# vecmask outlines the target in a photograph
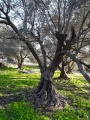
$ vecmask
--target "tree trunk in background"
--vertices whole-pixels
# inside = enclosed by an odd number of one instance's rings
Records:
[[[18,59],[18,69],[21,69],[22,68],[23,60],[24,59]]]
[[[21,69],[22,67],[22,63],[18,63],[18,69]]]
[[[68,64],[68,68],[67,72],[68,74],[72,73],[72,70],[70,64]]]
[[[67,80],[69,79],[67,75],[66,76],[65,68],[64,61],[62,61],[62,64],[60,76],[56,79],[60,79]]]
[[[67,69],[68,67],[67,74],[71,74],[74,67],[74,62],[70,63],[72,64],[68,63],[67,67],[68,65]]]

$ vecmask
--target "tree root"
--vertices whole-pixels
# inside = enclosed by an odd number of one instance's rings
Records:
[[[36,89],[27,94],[27,100],[33,103],[36,110],[37,107],[38,108],[43,107],[41,108],[55,109],[62,109],[67,102],[66,98],[58,93],[54,86],[52,86],[52,88],[47,90],[43,87],[38,93],[38,89]]]

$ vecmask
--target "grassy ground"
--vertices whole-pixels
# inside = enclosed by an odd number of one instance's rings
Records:
[[[69,75],[70,79],[71,80],[66,81],[62,80],[55,80],[53,83],[60,93],[67,97],[69,101],[69,105],[68,103],[63,110],[58,110],[54,112],[43,112],[43,116],[39,111],[34,111],[33,107],[28,103],[25,102],[25,94],[32,89],[32,88],[37,86],[39,81],[40,75],[39,73],[35,73],[29,74],[22,73],[15,69],[11,68],[7,68],[3,69],[0,69],[0,120],[90,120],[90,86],[83,77],[79,74],[75,74]],[[59,72],[56,72],[54,77],[57,77],[59,74]],[[24,67],[24,69],[30,69],[30,68]],[[38,67],[34,66],[34,70],[35,69]],[[33,71],[33,67],[31,67],[31,71],[32,69]]]

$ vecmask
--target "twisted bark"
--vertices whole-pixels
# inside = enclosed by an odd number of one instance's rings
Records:
[[[66,102],[66,98],[58,93],[54,86],[52,84],[52,80],[53,74],[48,70],[50,69],[46,69],[42,75],[41,78],[41,80],[37,88],[31,92],[27,94],[29,95],[27,97],[28,101],[32,101],[33,102],[35,106],[34,106],[35,108],[40,107],[48,108],[47,107],[50,109],[55,108],[63,108]]]

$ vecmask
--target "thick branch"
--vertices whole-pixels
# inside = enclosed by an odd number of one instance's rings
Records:
[[[59,55],[59,52],[62,51],[64,42],[66,39],[67,35],[65,34],[56,34],[56,36],[58,40],[56,51],[55,55],[50,65],[50,69],[54,74],[55,69],[56,70],[60,63],[64,54],[62,53],[63,54]]]
[[[85,63],[81,61],[81,65],[82,64],[88,68],[89,69],[90,69],[90,65]]]
[[[1,23],[5,24],[8,23],[8,24],[16,33],[19,37],[19,39],[25,43],[33,55],[37,61],[41,70],[43,69],[43,67],[41,62],[36,52],[31,44],[27,41],[26,41],[25,37],[21,34],[15,25],[13,24],[8,15],[6,15],[6,20],[8,21],[2,21],[1,19]]]
[[[43,45],[42,41],[39,39],[41,39],[40,36],[41,38],[40,31],[37,31],[37,35],[36,36],[33,32],[33,30],[31,30],[31,34],[36,40],[39,44],[40,46],[43,57],[43,64],[45,68],[47,64],[46,56],[46,52]]]
[[[74,56],[76,55],[73,55],[69,52],[65,51],[61,51],[63,52],[60,52],[60,54],[64,53],[65,54],[71,58],[74,62],[76,62],[77,65],[80,72],[88,82],[89,84],[90,82],[90,77],[86,74],[88,73],[85,73],[83,69],[82,64],[86,66],[83,62],[82,63],[80,59],[79,61],[79,59]]]
[[[0,20],[0,24],[4,24],[9,25],[7,21],[3,20]]]

